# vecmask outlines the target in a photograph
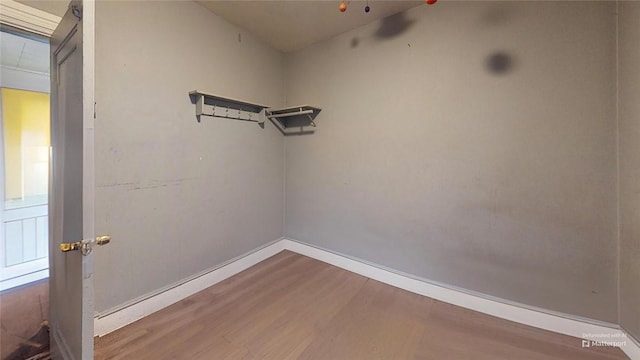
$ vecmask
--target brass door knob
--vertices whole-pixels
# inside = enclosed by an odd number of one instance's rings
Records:
[[[78,250],[82,247],[82,242],[75,242],[71,243],[61,243],[59,246],[60,250],[63,252],[67,252],[71,251]]]
[[[96,236],[95,243],[98,245],[104,245],[108,244],[111,240],[111,239],[110,235],[102,235],[97,237]]]
[[[58,246],[62,252],[66,252],[78,250],[82,250],[81,251],[83,255],[88,255],[92,250],[94,245],[105,245],[110,243],[111,239],[110,235],[102,235],[93,239],[76,242],[68,243],[62,243]]]

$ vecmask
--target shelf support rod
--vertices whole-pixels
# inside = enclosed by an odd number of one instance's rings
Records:
[[[301,111],[291,113],[275,114],[273,114],[269,113],[268,116],[270,118],[274,118],[287,117],[299,115],[311,114],[315,111],[311,110],[303,110]]]

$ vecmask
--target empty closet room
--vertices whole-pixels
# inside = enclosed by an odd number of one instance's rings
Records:
[[[95,230],[112,235],[112,243],[95,251],[94,287],[96,355],[119,358],[111,344],[143,343],[171,321],[182,322],[191,317],[199,327],[182,340],[175,332],[175,347],[212,334],[211,346],[191,355],[206,358],[313,358],[374,358],[509,359],[513,347],[523,359],[640,358],[640,4],[632,1],[439,1],[431,6],[416,0],[398,12],[368,21],[366,17],[395,2],[353,0],[341,14],[338,1],[285,2],[97,1],[95,5]],[[316,109],[311,127],[284,133],[269,115],[262,124],[197,113],[193,90],[252,104],[264,104],[265,112],[306,104]],[[229,327],[216,326],[216,316],[197,324],[198,314],[227,301],[246,312]],[[359,321],[373,333],[344,344],[345,353],[335,353],[346,330]],[[345,31],[325,36],[313,16],[325,16]],[[288,327],[287,312],[275,305],[290,304],[292,313],[306,320],[304,330]],[[479,322],[457,332],[448,327],[478,318],[496,320],[496,327]],[[387,291],[413,305],[394,307],[394,300],[374,300]],[[393,337],[393,331],[410,333],[400,343],[377,341]],[[336,294],[317,301],[302,289]],[[529,331],[540,331],[534,346],[527,346]],[[290,35],[278,40],[264,25]],[[448,343],[429,322],[440,322]],[[390,314],[403,313],[395,331]],[[378,316],[390,327],[375,332]],[[339,318],[312,315],[315,308]],[[227,345],[240,352],[215,353]],[[326,283],[345,289],[338,296]],[[251,338],[249,328],[266,331]],[[167,346],[167,357],[181,358]],[[201,310],[185,310],[191,301]],[[156,349],[172,341],[153,342]],[[311,302],[308,308],[295,299]]]

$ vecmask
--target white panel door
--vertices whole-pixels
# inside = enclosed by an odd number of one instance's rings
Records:
[[[78,242],[95,236],[93,222],[94,215],[93,198],[94,175],[93,160],[94,89],[94,2],[86,1],[72,1],[67,12],[51,37],[51,137],[52,153],[50,166],[49,217],[50,252],[50,319],[52,352],[55,359],[93,359],[93,261],[91,253],[84,254],[79,251],[62,252],[60,244]]]

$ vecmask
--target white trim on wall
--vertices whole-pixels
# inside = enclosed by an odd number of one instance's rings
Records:
[[[48,37],[50,37],[60,21],[60,17],[31,7],[12,0],[2,0],[0,3],[0,23]]]
[[[587,323],[595,326],[591,332],[604,329],[617,328],[616,324],[598,321],[534,307],[487,295],[418,277],[383,266],[292,239],[283,239],[286,249],[327,263],[383,283],[434,299],[508,320],[576,337],[581,337],[582,333],[574,329],[573,325]],[[571,320],[567,323],[562,321],[554,323],[560,319]],[[529,319],[534,315],[539,317],[535,320]],[[540,314],[544,318],[539,318]]]
[[[491,299],[475,294],[470,293],[441,284],[436,284],[425,279],[420,279],[387,268],[323,249],[292,239],[282,239],[284,249],[322,261],[335,266],[392,286],[434,299],[504,319],[542,329],[579,338],[588,338],[590,334],[610,334],[609,342],[615,339],[626,339],[626,346],[620,348],[633,360],[640,359],[640,347],[624,332],[617,325],[605,323],[596,324],[593,320],[579,318],[566,314],[552,314],[547,311],[537,310],[516,305],[505,300]]]
[[[258,263],[271,257],[284,250],[282,239],[278,239],[262,247],[249,252],[216,267],[212,268],[152,293],[141,297],[121,306],[96,315],[94,319],[94,336],[101,336],[125,326],[175,303],[224,280]]]
[[[21,276],[1,281],[0,282],[0,292],[4,291],[27,284],[48,278],[49,274],[49,268],[42,270],[25,274]]]
[[[628,357],[632,360],[636,360],[640,359],[640,342],[634,338],[630,336],[629,335],[628,340],[630,340],[630,344],[624,348],[622,348],[622,349]]]
[[[392,286],[434,299],[508,320],[546,330],[588,340],[605,340],[603,339],[590,339],[588,334],[608,334],[612,337],[608,341],[626,340],[625,345],[620,347],[632,360],[640,359],[640,345],[616,325],[578,318],[573,316],[529,308],[498,299],[491,299],[440,284],[436,284],[425,279],[420,279],[374,264],[316,247],[296,240],[283,238],[207,271],[107,312],[97,315],[95,319],[95,336],[102,336],[175,303],[193,294],[228,278],[284,250],[288,250],[315,259]]]

